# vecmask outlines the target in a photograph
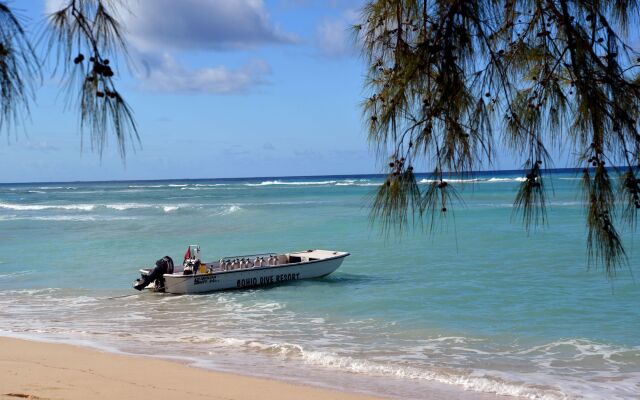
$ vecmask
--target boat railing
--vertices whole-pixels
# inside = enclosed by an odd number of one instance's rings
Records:
[[[261,256],[278,256],[279,254],[271,252],[272,253],[262,253],[250,254],[242,255],[230,256],[222,257],[223,260],[235,259],[240,258],[245,258]]]

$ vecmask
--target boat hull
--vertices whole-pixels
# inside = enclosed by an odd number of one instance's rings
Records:
[[[165,293],[182,294],[203,293],[224,290],[249,288],[273,285],[297,280],[315,278],[325,276],[330,274],[339,268],[348,253],[344,253],[335,257],[313,261],[265,267],[191,275],[184,275],[164,274],[165,283],[164,288]]]

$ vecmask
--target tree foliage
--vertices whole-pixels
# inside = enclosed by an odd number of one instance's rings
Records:
[[[119,54],[127,55],[127,47],[122,28],[115,13],[119,9],[124,9],[124,4],[119,0],[66,0],[61,9],[48,16],[43,37],[43,47],[51,57],[57,73],[61,75],[64,90],[68,97],[68,106],[78,107],[81,132],[90,134],[91,148],[101,154],[111,133],[115,136],[122,157],[126,152],[127,139],[139,139],[135,120],[132,111],[116,87],[114,62],[110,59]],[[5,2],[0,1],[0,91],[1,96],[0,129],[6,123],[12,123],[28,113],[34,86],[45,62],[40,62],[22,23]]]
[[[361,24],[355,26],[368,66],[366,86],[371,95],[362,103],[370,140],[389,163],[389,172],[373,203],[372,217],[382,221],[384,228],[402,227],[411,218],[433,222],[450,214],[450,202],[457,197],[453,184],[445,180],[447,173],[465,174],[493,163],[495,142],[499,141],[522,159],[527,178],[521,183],[514,205],[528,230],[546,221],[546,176],[544,166],[551,166],[551,149],[561,147],[575,155],[575,164],[581,167],[590,260],[595,260],[611,276],[627,258],[616,224],[625,223],[633,228],[640,208],[638,170],[640,166],[640,136],[638,129],[640,94],[639,55],[628,43],[627,32],[632,31],[639,20],[640,2],[631,0],[598,1],[592,0],[369,0],[364,7]],[[416,165],[423,162],[431,167],[435,178],[426,188],[418,185],[413,171]]]
[[[80,92],[76,103],[79,108],[80,124],[82,129],[90,134],[92,149],[97,149],[101,154],[107,139],[107,132],[112,131],[116,138],[122,155],[126,152],[126,140],[130,138],[138,139],[138,133],[132,111],[116,87],[114,79],[115,72],[109,57],[127,53],[127,47],[122,28],[115,14],[118,7],[124,5],[118,0],[68,0],[65,6],[49,16],[47,48],[52,52],[55,48],[58,66],[62,65],[62,71],[69,93]]]
[[[4,2],[0,2],[0,124],[0,128],[11,127],[29,112],[30,101],[33,97],[34,83],[39,79],[40,63],[24,29],[21,21]]]

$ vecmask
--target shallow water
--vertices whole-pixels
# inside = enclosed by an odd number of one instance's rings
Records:
[[[201,366],[360,390],[402,398],[418,398],[436,386],[477,393],[509,394],[531,398],[632,398],[640,392],[640,287],[628,270],[621,270],[615,280],[609,282],[600,271],[587,268],[583,211],[574,173],[554,174],[548,227],[528,236],[512,217],[512,205],[520,174],[479,175],[473,182],[451,182],[462,190],[465,206],[452,206],[453,218],[430,236],[419,231],[399,237],[384,237],[369,222],[367,205],[380,178],[372,176],[189,181],[38,184],[0,184],[0,334],[77,342],[127,352],[177,357]],[[205,261],[227,255],[318,248],[348,251],[352,254],[335,274],[322,279],[295,282],[270,288],[188,296],[166,296],[149,293],[137,294],[130,287],[139,267],[149,265],[166,253],[179,261],[188,244],[200,243]],[[638,234],[624,232],[633,271],[640,262]]]

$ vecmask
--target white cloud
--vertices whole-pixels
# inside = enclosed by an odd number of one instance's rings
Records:
[[[267,44],[285,44],[297,42],[297,38],[280,30],[271,20],[266,10],[263,0],[130,0],[125,2],[127,9],[120,8],[116,11],[126,31],[134,64],[143,63],[147,74],[136,74],[139,81],[138,87],[144,90],[162,92],[225,94],[249,92],[252,87],[265,83],[270,70],[265,61],[249,61],[242,67],[233,69],[223,65],[195,68],[176,62],[177,53],[197,51],[214,51],[252,48]],[[45,5],[47,13],[54,12],[62,7],[67,0],[46,0]]]
[[[196,69],[187,68],[176,61],[174,57],[167,53],[162,56],[161,60],[148,70],[148,75],[139,78],[139,88],[143,90],[159,92],[197,93],[220,94],[235,94],[248,92],[256,86],[267,82],[265,78],[270,72],[270,67],[262,60],[253,60],[237,69],[231,69],[225,66],[220,66]]]
[[[131,13],[122,13],[132,41],[141,51],[198,50],[245,49],[271,43],[293,43],[297,40],[293,35],[285,33],[271,21],[262,0],[136,0],[128,3]]]
[[[270,43],[293,43],[298,40],[294,35],[283,32],[277,25],[272,22],[266,10],[263,0],[130,0],[122,2],[126,6],[117,6],[116,13],[128,32],[129,39],[140,51],[195,50],[214,50],[240,48],[248,48]],[[69,0],[45,0],[46,13],[52,13],[62,8]]]

